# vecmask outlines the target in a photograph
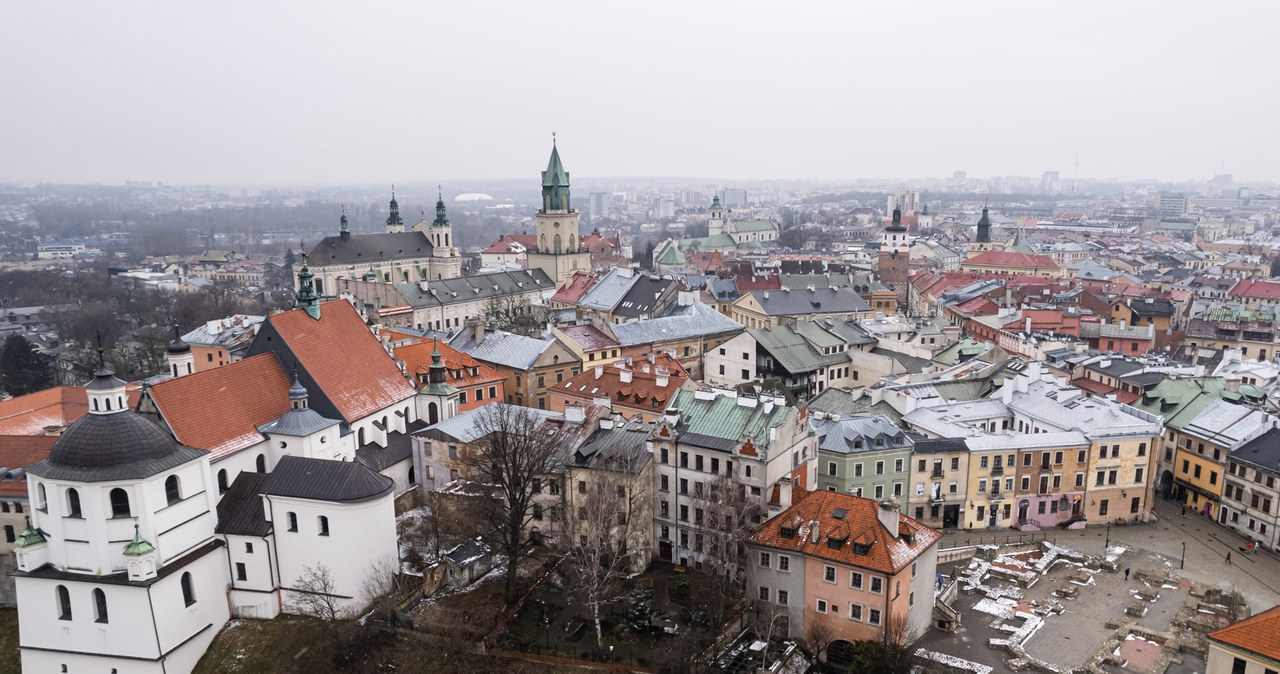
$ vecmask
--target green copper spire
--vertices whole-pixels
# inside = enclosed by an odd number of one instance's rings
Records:
[[[456,393],[457,389],[446,382],[447,368],[438,349],[438,340],[433,340],[432,364],[429,368],[427,384],[421,391],[423,393],[447,397]]]
[[[446,208],[441,193],[438,194],[438,200],[436,206],[436,215],[435,219],[432,223],[432,227],[449,227],[450,225],[449,221],[446,215]]]
[[[26,516],[26,527],[13,544],[13,548],[22,548],[45,543],[46,539],[40,530],[32,526],[30,517]]]
[[[344,205],[340,219],[340,238],[343,240],[350,240],[350,233],[348,225],[348,219],[345,213],[345,207]]]
[[[392,196],[389,205],[390,211],[389,216],[386,221],[388,228],[398,227],[403,228],[404,222],[400,215],[398,203],[396,199],[393,186],[392,191]]]
[[[711,206],[711,210],[721,210],[722,206],[720,198],[718,194],[713,197],[713,200]]]
[[[570,211],[569,192],[569,174],[563,167],[555,142],[553,133],[553,148],[547,168],[542,174],[542,186],[544,211]]]
[[[313,283],[314,275],[309,268],[306,254],[304,252],[302,266],[298,274],[299,282],[299,289],[295,294],[296,306],[304,309],[313,319],[320,319],[319,298]]]
[[[142,538],[140,534],[139,526],[135,522],[135,535],[132,541],[126,545],[124,552],[125,556],[142,556],[155,551],[155,547],[149,542]]]

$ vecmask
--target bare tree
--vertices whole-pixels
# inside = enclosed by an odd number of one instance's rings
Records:
[[[346,609],[336,594],[336,582],[332,571],[320,562],[314,566],[304,565],[302,574],[296,579],[286,604],[291,612],[330,621],[337,620],[346,616]]]
[[[752,620],[751,626],[754,633],[766,644],[762,654],[762,663],[767,663],[768,645],[779,631],[783,637],[787,636],[789,628],[790,614],[788,607],[771,602],[758,602]]]
[[[531,304],[526,297],[514,295],[495,295],[485,302],[484,309],[484,316],[493,323],[493,327],[517,334],[531,335],[540,333],[545,329],[547,322],[547,307]]]
[[[745,569],[746,555],[746,545],[758,530],[763,520],[764,509],[761,497],[751,495],[745,487],[726,474],[718,474],[712,481],[694,487],[695,523],[700,525],[707,549],[710,553],[709,565],[728,578],[738,579]],[[702,510],[702,522],[697,521],[697,510]]]
[[[493,498],[478,499],[479,514],[494,548],[505,556],[505,582],[504,597],[507,605],[513,604],[518,597],[517,576],[518,566],[531,550],[533,543],[525,531],[533,517],[531,506],[543,478],[556,472],[563,463],[560,450],[561,427],[548,425],[543,416],[528,408],[503,404],[493,404],[482,408],[476,419],[476,430],[481,439],[460,457],[468,479],[486,486]]]
[[[826,621],[813,619],[808,621],[804,642],[807,648],[816,660],[822,660],[828,647],[835,638],[835,633]]]
[[[584,490],[570,489],[570,508],[564,509],[566,540],[562,566],[582,604],[594,623],[597,646],[602,647],[601,609],[618,598],[622,591],[621,579],[631,569],[634,556],[644,539],[644,532],[650,525],[646,504],[649,496],[647,470],[651,458],[642,443],[623,448],[613,456],[601,457],[591,465],[575,467],[570,473],[571,480],[581,480]]]
[[[393,556],[385,556],[370,563],[361,585],[361,598],[376,615],[386,616],[389,620],[401,595],[411,587],[407,578],[402,574],[399,561]]]

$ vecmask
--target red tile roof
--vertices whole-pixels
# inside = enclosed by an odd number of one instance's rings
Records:
[[[58,432],[85,414],[88,409],[87,395],[83,387],[60,386],[6,400],[0,402],[0,435],[44,435],[49,429]],[[140,388],[131,384],[128,388],[129,403],[131,408],[136,405],[140,396]]]
[[[510,244],[517,243],[526,250],[532,250],[536,244],[536,235],[530,234],[506,234],[500,235],[499,239],[483,250],[484,253],[511,253],[516,252],[515,248]]]
[[[1207,635],[1210,641],[1243,650],[1280,663],[1280,605]]]
[[[51,449],[59,436],[0,436],[0,466],[11,472],[18,468],[26,468],[37,462],[48,458]],[[27,496],[27,483],[23,480],[0,480],[0,495]]]
[[[1006,268],[1059,268],[1058,264],[1050,256],[1039,254],[1032,254],[1009,251],[984,251],[965,260],[963,264],[979,265]]]
[[[622,382],[623,369],[614,365],[599,366],[600,374],[597,378],[597,367],[591,367],[563,382],[550,385],[546,390],[585,402],[590,402],[597,398],[609,397],[615,409],[620,407],[641,410],[648,414],[656,414],[665,409],[669,400],[673,398],[687,380],[685,376],[673,372],[668,375],[668,383],[664,386],[658,386],[656,372],[645,372],[640,369],[632,370],[630,382]]]
[[[979,295],[972,298],[955,306],[955,309],[969,315],[992,315],[998,313],[999,307],[987,297]]]
[[[460,388],[497,381],[503,381],[505,377],[489,366],[475,359],[468,354],[453,348],[443,341],[434,342],[427,340],[422,342],[398,347],[394,350],[395,359],[405,362],[407,371],[413,374],[416,380],[425,383],[429,367],[432,363],[433,353],[437,346],[448,372],[446,383]],[[473,368],[479,372],[475,375],[470,374]]]
[[[568,282],[556,291],[551,300],[558,302],[575,306],[584,294],[597,284],[597,280],[588,272],[579,270],[575,272]]]
[[[299,362],[347,422],[353,422],[414,396],[416,392],[401,373],[397,365],[350,304],[342,300],[334,300],[320,304],[321,320],[315,320],[300,308],[270,316],[267,320],[277,331]]]
[[[263,353],[220,367],[165,381],[152,386],[149,395],[177,440],[184,445],[210,451],[214,460],[261,442],[263,437],[257,430],[257,426],[277,419],[290,408],[288,393],[290,382],[274,353]]]
[[[754,275],[748,276],[744,275],[740,275],[735,278],[735,284],[740,295],[753,291],[772,290],[781,290],[781,281],[779,276],[775,275],[764,275],[760,276]]]
[[[1280,282],[1264,279],[1241,279],[1229,292],[1229,296],[1265,300],[1280,300]]]
[[[753,543],[872,570],[891,575],[905,568],[941,538],[941,533],[905,515],[898,515],[899,531],[890,533],[878,519],[879,505],[876,501],[838,492],[817,491],[806,495],[801,501],[767,522],[753,538]],[[851,544],[855,541],[871,544],[866,554],[856,554]],[[783,527],[794,528],[796,533],[790,538],[783,537],[781,531]],[[811,522],[817,522],[818,539],[813,543]],[[914,543],[908,543],[899,533],[914,534]],[[829,543],[829,537],[842,543],[834,550]],[[837,519],[836,512],[845,510],[843,519]]]

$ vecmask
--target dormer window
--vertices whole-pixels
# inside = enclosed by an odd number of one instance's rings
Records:
[[[868,544],[855,542],[852,546],[854,553],[858,555],[865,555],[869,554],[870,545]]]

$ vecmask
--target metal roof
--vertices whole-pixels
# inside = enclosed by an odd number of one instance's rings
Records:
[[[476,343],[473,337],[473,330],[463,329],[448,342],[449,346],[482,361],[525,370],[529,369],[541,354],[555,342],[551,341],[518,335],[499,330],[487,330],[482,342]]]
[[[359,462],[341,461],[286,455],[278,463],[263,487],[263,492],[269,495],[332,502],[357,502],[370,500],[388,493],[394,486],[393,480],[374,471]]]
[[[379,233],[352,235],[347,240],[335,235],[323,238],[308,254],[307,261],[313,267],[338,264],[357,265],[375,264],[386,261],[431,257],[434,249],[426,234],[416,231],[393,233]]]
[[[262,473],[242,471],[234,480],[226,493],[222,495],[217,505],[217,525],[214,532],[221,534],[256,536],[264,536],[271,532],[272,526],[266,519],[261,494],[270,474]]]
[[[612,311],[638,280],[639,276],[634,270],[616,268],[612,269],[581,297],[578,303],[579,307],[606,311]]]
[[[820,290],[816,288],[812,291],[754,291],[749,293],[761,307],[765,314],[771,316],[785,316],[819,314],[847,314],[869,312],[872,308],[851,288],[828,288]]]
[[[611,329],[623,347],[730,333],[742,330],[744,326],[700,302],[694,302],[687,307],[680,307],[681,313],[637,322],[612,325]]]

